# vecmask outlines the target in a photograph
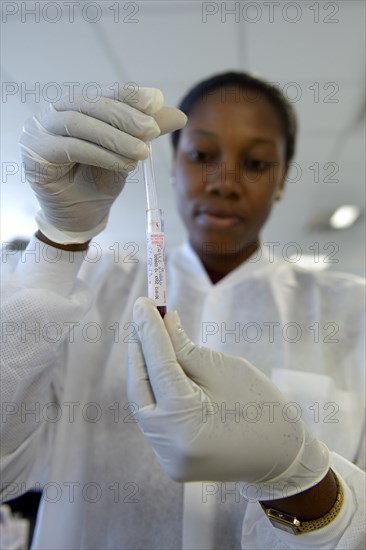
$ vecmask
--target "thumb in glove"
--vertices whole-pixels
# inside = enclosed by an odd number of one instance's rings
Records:
[[[244,359],[216,352],[191,342],[182,328],[177,312],[168,312],[163,321],[151,300],[141,298],[135,303],[134,318],[139,327],[140,343],[131,345],[129,354],[128,385],[129,398],[140,406],[135,415],[140,427],[155,451],[159,461],[167,473],[176,481],[240,481],[256,485],[265,501],[295,494],[316,485],[327,473],[329,464],[328,449],[311,434],[302,421],[293,422],[281,413],[287,404],[285,398],[274,385],[260,370]]]

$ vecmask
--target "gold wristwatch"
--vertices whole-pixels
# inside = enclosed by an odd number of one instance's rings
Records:
[[[266,508],[260,501],[260,504],[267,517],[274,527],[293,534],[298,535],[319,529],[326,526],[333,521],[338,514],[342,506],[344,498],[343,488],[334,472],[332,470],[337,486],[337,498],[332,508],[323,516],[314,520],[308,521],[299,521],[295,516],[270,508]]]

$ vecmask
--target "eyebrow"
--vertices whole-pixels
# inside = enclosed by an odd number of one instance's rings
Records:
[[[195,134],[202,135],[210,137],[217,137],[219,136],[215,133],[207,130],[201,129],[196,129],[194,130],[189,130],[189,132],[188,132],[190,135]],[[275,145],[275,142],[269,139],[260,138],[256,138],[252,140],[252,143],[259,144],[266,144]]]

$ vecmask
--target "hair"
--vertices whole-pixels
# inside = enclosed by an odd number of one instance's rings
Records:
[[[279,89],[265,80],[245,72],[241,72],[229,71],[231,72],[220,73],[200,82],[190,89],[180,102],[179,108],[188,116],[198,101],[203,99],[208,94],[216,90],[230,87],[255,92],[260,95],[265,97],[273,106],[280,117],[284,136],[286,141],[286,166],[288,166],[295,153],[295,149],[297,129],[297,122],[296,115],[291,103]],[[178,144],[181,130],[175,130],[171,136],[173,148],[176,151]],[[258,98],[252,97],[248,99],[253,102]]]

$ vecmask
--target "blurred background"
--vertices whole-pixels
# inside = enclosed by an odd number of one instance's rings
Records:
[[[35,230],[34,216],[37,204],[22,172],[17,144],[24,120],[71,89],[95,98],[101,87],[131,82],[141,86],[154,86],[163,89],[167,105],[176,105],[190,86],[216,72],[228,70],[247,70],[264,77],[279,86],[293,103],[299,117],[300,129],[297,153],[291,169],[284,199],[276,205],[262,236],[264,242],[271,243],[277,253],[288,258],[294,254],[299,262],[320,269],[340,270],[360,275],[365,275],[365,6],[364,0],[276,2],[120,1],[104,0],[93,2],[40,1],[2,2],[1,70],[2,74],[1,121],[1,242],[6,243],[16,238],[29,238]],[[144,253],[145,223],[145,197],[141,166],[130,177],[122,194],[114,205],[108,228],[94,240],[105,248],[125,250],[126,255],[138,247]],[[174,191],[169,179],[172,156],[169,137],[165,136],[154,143],[154,155],[159,201],[165,213],[165,226],[168,249],[184,241],[184,229],[176,213]],[[332,213],[341,206],[356,207],[337,224],[343,227],[333,228],[329,221]]]

